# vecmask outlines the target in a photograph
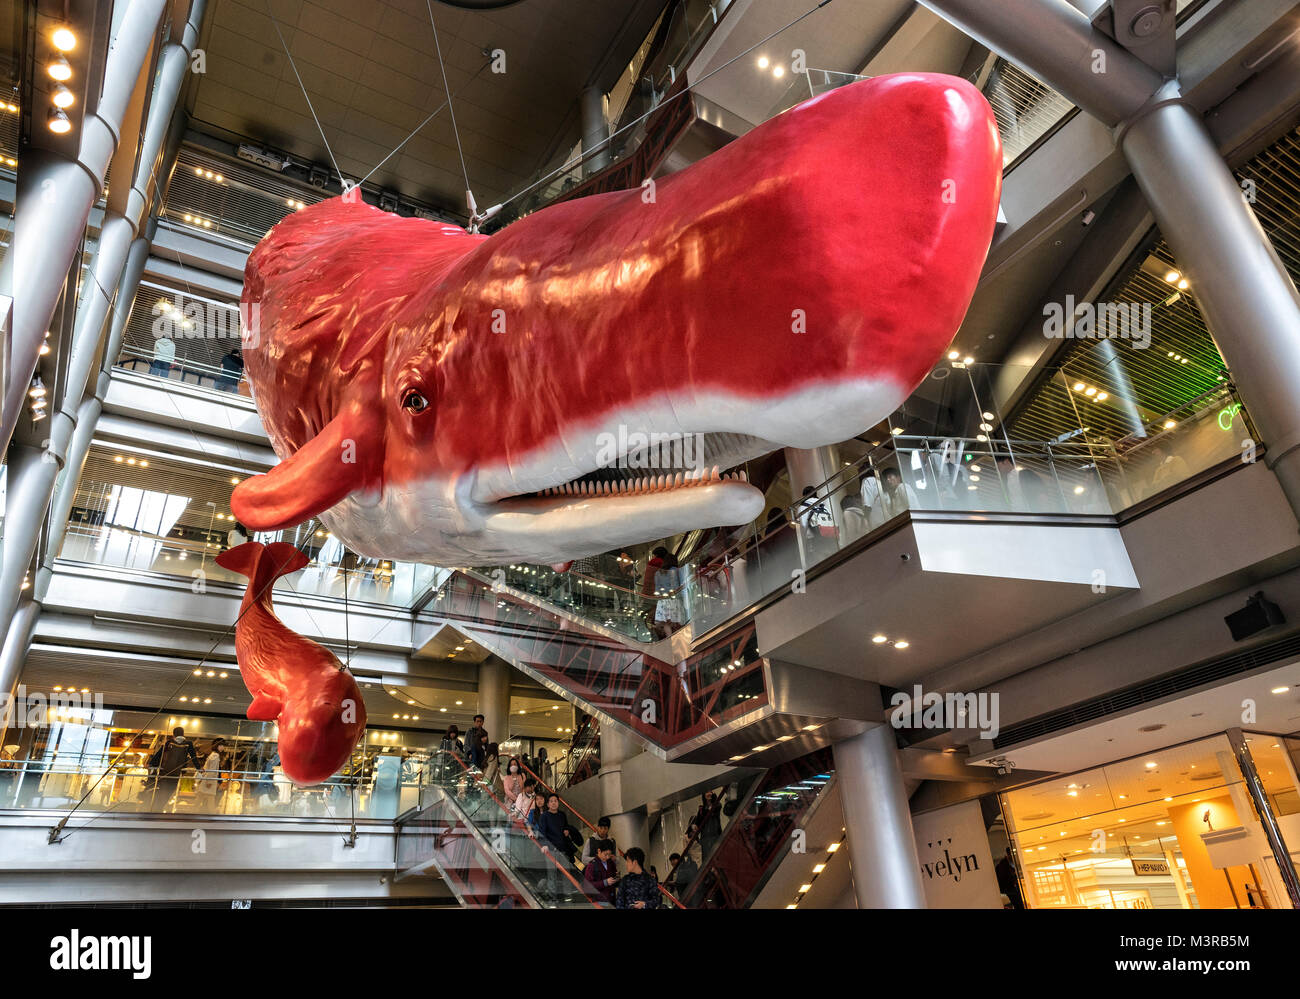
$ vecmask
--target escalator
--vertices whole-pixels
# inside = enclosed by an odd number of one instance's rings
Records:
[[[592,889],[582,880],[579,872],[532,836],[495,790],[482,782],[479,775],[453,753],[437,752],[431,759],[419,785],[419,804],[397,819],[396,881],[438,872],[465,908],[591,908],[600,906]]]
[[[663,661],[589,622],[519,593],[493,585],[467,572],[451,572],[421,612],[438,628],[445,623],[586,711],[629,731],[641,741],[659,749],[666,758],[683,757],[727,725],[735,732],[748,716],[756,720],[772,715],[767,694],[771,665],[759,655],[753,622],[740,626],[677,663]],[[790,720],[790,731],[798,731],[795,722],[815,725],[825,718],[799,718]]]
[[[755,781],[750,793],[714,842],[708,834],[707,824],[691,836],[679,852],[689,857],[698,844],[703,854],[699,872],[687,885],[680,887],[678,894],[685,908],[718,909],[750,908],[779,864],[802,846],[795,835],[819,800],[834,789],[834,774],[831,750],[824,749],[770,769]],[[665,880],[677,880],[675,865]]]

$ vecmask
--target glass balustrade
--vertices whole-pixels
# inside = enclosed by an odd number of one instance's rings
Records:
[[[297,787],[279,766],[276,724],[227,718],[172,717],[135,712],[88,707],[44,706],[38,719],[10,719],[6,744],[0,752],[0,809],[67,811],[76,806],[79,813],[139,813],[318,818],[347,822],[354,818],[390,820],[419,803],[428,758],[426,749],[404,750],[398,743],[399,734],[371,728],[338,774],[312,787]],[[194,755],[179,751],[169,762],[158,754],[168,739],[164,734],[181,721],[187,732],[228,731],[215,769],[206,766],[214,746],[214,738],[189,736]]]
[[[218,554],[245,540],[291,543],[310,559],[307,568],[275,581],[276,591],[407,608],[432,585],[438,570],[432,566],[356,555],[314,521],[289,530],[270,532],[241,531],[230,511],[230,492],[244,476],[219,467],[190,465],[140,451],[97,447],[91,449],[74,497],[60,559],[197,580],[246,585],[246,578],[216,565]]]
[[[571,906],[590,907],[601,904],[594,888],[585,881],[578,869],[558,847],[549,844],[505,801],[497,787],[484,781],[480,771],[467,765],[457,754],[441,751],[432,755],[423,771],[417,812],[399,821],[399,867],[409,867],[430,859],[458,886],[472,886],[484,880],[484,871],[496,871],[500,881],[511,883],[545,907]],[[408,826],[418,838],[416,843],[406,842]],[[566,824],[573,825],[574,817],[565,812]]]

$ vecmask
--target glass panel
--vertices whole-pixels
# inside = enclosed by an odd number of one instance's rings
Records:
[[[141,812],[191,814],[319,817],[347,823],[354,817],[392,820],[404,800],[414,801],[418,787],[416,772],[395,753],[395,733],[368,730],[364,742],[333,778],[312,787],[297,787],[282,773],[277,752],[278,725],[237,718],[192,716],[182,718],[145,712],[106,710],[68,691],[66,696],[28,695],[0,753],[0,808],[66,810],[78,804],[80,812]],[[179,726],[189,733],[183,742],[172,741],[166,733]]]
[[[200,297],[143,280],[131,308],[123,335],[123,341],[116,365],[122,369],[207,389],[251,397],[251,391],[243,373],[240,303]]]
[[[462,883],[468,882],[467,873],[475,869],[507,869],[510,877],[520,882],[537,901],[546,906],[588,906],[603,904],[564,851],[545,841],[541,824],[525,820],[504,800],[496,786],[485,783],[479,770],[469,767],[454,753],[441,751],[432,755],[424,771],[420,797],[420,820],[445,830],[431,842],[440,868]],[[555,821],[562,827],[573,827],[574,818],[561,808]],[[581,850],[582,833],[574,826],[571,841],[574,854]],[[419,862],[408,852],[402,866]]]
[[[347,550],[333,535],[313,523],[279,532],[247,532],[241,537],[229,505],[234,484],[244,476],[226,470],[188,466],[124,449],[115,452],[95,447],[87,459],[70,512],[68,528],[59,557],[63,559],[178,576],[245,585],[246,579],[217,565],[214,557],[248,537],[259,542],[285,541],[298,547],[311,559],[306,569],[275,581],[275,589],[306,595],[343,598],[363,603],[408,607],[431,586],[438,570],[432,566],[363,557]]]

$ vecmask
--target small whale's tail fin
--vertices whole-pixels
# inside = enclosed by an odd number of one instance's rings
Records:
[[[219,554],[215,560],[222,567],[245,576],[250,580],[249,592],[256,598],[267,592],[274,580],[304,568],[311,560],[290,543],[276,542],[266,545],[256,542],[248,542]]]

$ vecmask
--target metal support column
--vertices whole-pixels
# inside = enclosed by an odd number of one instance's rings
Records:
[[[0,423],[0,450],[7,447],[22,413],[23,400],[39,358],[39,350],[93,205],[117,148],[125,114],[140,75],[146,70],[166,0],[129,0],[109,45],[101,90],[94,112],[83,119],[78,157],[76,162],[34,149],[25,154],[15,205],[13,285],[15,304],[8,384]]]
[[[1271,849],[1281,878],[1284,884],[1293,909],[1300,909],[1300,880],[1257,771],[1243,732],[1239,729],[1229,729],[1227,735],[1267,840]],[[1247,817],[1242,816],[1243,823]]]
[[[887,725],[879,725],[834,746],[833,755],[842,804],[854,886],[859,909],[926,909],[926,900],[914,838],[909,803],[901,770],[894,729]]]
[[[1300,519],[1300,363],[1300,295],[1211,138],[1199,114],[1178,101],[1158,104],[1120,130],[1119,143],[1202,313],[1246,405],[1267,446],[1266,457],[1294,511]]]
[[[512,668],[502,660],[492,657],[479,664],[478,670],[478,712],[484,715],[484,725],[491,741],[499,744],[509,738],[510,714],[510,687]]]
[[[609,146],[609,125],[605,113],[605,95],[598,87],[590,86],[583,90],[580,96],[580,114],[582,138],[583,176],[587,177],[599,172],[609,165],[611,158]]]

